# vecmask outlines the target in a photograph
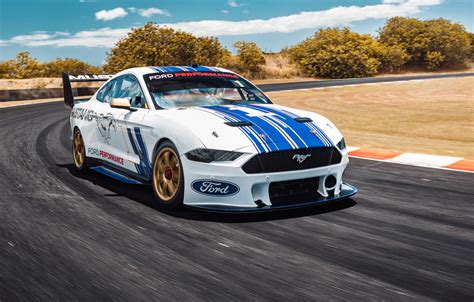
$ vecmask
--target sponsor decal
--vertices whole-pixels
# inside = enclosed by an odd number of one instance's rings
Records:
[[[74,119],[89,121],[89,122],[95,119],[97,115],[95,111],[91,109],[82,108],[74,107],[72,111],[71,112],[71,117]]]
[[[191,77],[195,76],[208,77],[219,77],[234,78],[236,79],[240,77],[235,74],[227,73],[207,72],[179,72],[175,73],[176,78],[177,77]]]
[[[125,164],[124,163],[124,159],[122,157],[115,155],[112,154],[102,150],[100,150],[96,148],[89,147],[87,152],[89,156],[101,157],[101,158],[116,162],[117,163],[121,165]]]
[[[149,76],[149,80],[156,80],[166,78],[172,78],[175,76],[172,74],[157,74]]]
[[[106,144],[110,144],[111,137],[111,130],[117,131],[117,127],[115,121],[112,114],[110,113],[109,113],[105,115],[96,115],[96,119],[97,125],[99,132],[103,139]]]
[[[311,154],[304,154],[306,155],[299,154],[295,154],[292,158],[292,159],[297,161],[300,164],[304,162],[307,158],[311,156]]]
[[[98,75],[87,74],[83,75],[69,75],[69,79],[72,81],[91,80],[105,80],[109,79],[113,77],[113,75]]]
[[[98,157],[99,155],[99,150],[97,148],[93,148],[89,147],[87,153],[89,155]]]
[[[108,113],[105,115],[101,114],[97,114],[94,110],[90,109],[74,107],[71,113],[71,118],[89,122],[94,120],[96,121],[99,132],[103,139],[106,144],[110,144],[111,136],[111,130],[117,131],[117,127],[116,122],[112,114]]]
[[[236,194],[241,190],[237,185],[230,182],[217,180],[196,180],[192,182],[191,186],[194,191],[201,194],[215,196],[231,196]]]
[[[227,78],[238,79],[239,77],[238,75],[229,73],[207,72],[174,72],[176,73],[172,73],[154,74],[149,76],[149,80],[155,80],[166,79],[176,77],[223,77]]]
[[[116,155],[114,155],[102,150],[100,150],[99,153],[100,157],[101,157],[108,160],[113,161],[122,165],[124,164],[124,159]]]

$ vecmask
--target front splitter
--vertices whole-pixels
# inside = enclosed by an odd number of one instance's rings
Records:
[[[213,212],[239,213],[256,212],[261,212],[276,211],[281,210],[302,208],[309,207],[324,203],[336,201],[348,198],[356,194],[359,190],[354,186],[346,183],[342,183],[341,190],[337,196],[331,197],[322,197],[316,200],[311,201],[302,203],[294,203],[283,205],[275,205],[259,207],[245,207],[227,206],[212,204],[208,204],[194,205],[192,206],[186,205],[186,207],[198,210]]]

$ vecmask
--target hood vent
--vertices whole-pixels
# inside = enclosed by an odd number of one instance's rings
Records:
[[[312,119],[307,117],[298,117],[293,119],[296,121],[302,123],[307,123],[312,122]]]
[[[246,121],[238,121],[236,122],[225,122],[226,125],[233,127],[240,127],[249,126],[253,126],[253,123]]]

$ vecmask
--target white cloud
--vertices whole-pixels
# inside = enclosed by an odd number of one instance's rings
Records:
[[[4,45],[11,44],[20,44],[28,46],[53,46],[60,47],[73,46],[96,47],[102,47],[107,48],[113,46],[117,41],[119,39],[127,34],[130,30],[130,28],[113,29],[107,27],[95,30],[81,31],[73,35],[63,33],[51,35],[45,34],[38,34],[17,36],[9,40],[4,41]]]
[[[13,37],[10,41],[14,43],[18,43],[20,44],[27,43],[31,41],[39,41],[48,40],[54,37],[55,36],[44,33],[33,33],[35,34],[27,35],[21,35]]]
[[[258,19],[242,21],[208,20],[160,24],[161,25],[189,32],[199,36],[225,36],[270,33],[276,32],[287,33],[303,29],[316,29],[322,27],[348,25],[353,22],[371,19],[384,19],[396,16],[406,16],[418,13],[425,6],[431,6],[440,4],[442,0],[407,0],[402,3],[369,5],[365,6],[342,6],[320,11],[302,12],[297,14],[267,19]],[[8,40],[3,40],[0,44],[21,44],[31,46],[43,46],[47,45],[59,47],[70,46],[99,47],[111,47],[129,32],[131,28],[122,28],[114,29],[106,27],[96,30],[87,30],[68,35],[40,33],[34,33],[30,35],[23,35],[14,37]],[[397,1],[395,0],[382,0],[386,1]]]
[[[55,35],[68,36],[70,35],[70,33],[61,31],[57,31],[56,30]]]
[[[189,22],[182,22],[164,25],[202,36],[208,35],[225,36],[270,33],[274,32],[287,33],[303,29],[317,28],[331,26],[346,26],[353,22],[371,19],[384,19],[396,16],[408,16],[419,12],[423,6],[429,6],[441,4],[441,0],[408,0],[400,4],[384,4],[361,6],[341,6],[321,11],[302,12],[298,14],[267,19],[258,19],[243,21],[208,20]]]
[[[95,13],[96,20],[108,21],[119,18],[122,18],[128,15],[127,11],[123,8],[119,7],[111,10],[102,10]]]
[[[221,10],[220,12],[224,14],[228,14],[230,12],[227,10]]]
[[[169,12],[166,11],[161,9],[152,7],[152,8],[145,9],[141,9],[138,11],[141,16],[149,18],[150,17],[154,15],[159,15],[170,16]]]
[[[127,10],[132,13],[134,13],[138,10],[134,7],[128,7]]]
[[[408,0],[383,0],[383,3],[386,4],[397,4],[406,2]]]
[[[242,5],[242,4],[237,3],[235,0],[228,0],[228,5],[235,8],[236,7],[238,7]]]

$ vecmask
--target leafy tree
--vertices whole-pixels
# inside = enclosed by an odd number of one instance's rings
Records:
[[[462,25],[443,19],[436,19],[423,21],[413,18],[395,17],[388,20],[386,24],[379,32],[379,41],[385,45],[391,47],[399,47],[405,51],[409,57],[405,65],[427,68],[431,70],[446,67],[450,68],[462,66],[469,55],[470,47],[469,38],[465,29]]]
[[[4,61],[0,62],[0,78],[11,78],[10,75],[12,68],[11,64],[11,60],[6,60],[8,61]]]
[[[237,69],[245,75],[252,77],[257,77],[262,76],[262,67],[266,62],[265,56],[261,50],[256,44],[255,42],[251,42],[239,41],[234,44],[235,49],[236,48],[239,65]]]
[[[219,65],[230,55],[229,51],[223,48],[216,38],[210,37],[196,37],[189,33],[184,32],[165,27],[158,26],[152,23],[145,24],[145,26],[133,29],[128,35],[117,42],[108,55],[104,69],[109,72],[116,72],[127,68],[143,66],[182,65],[189,65],[194,62],[203,65]]]
[[[101,72],[101,68],[90,65],[77,59],[60,59],[60,58],[41,64],[35,58],[31,58],[29,52],[21,52],[16,55],[15,59],[0,62],[0,78],[20,79],[40,77],[60,77],[62,72],[74,74],[92,73],[97,73]]]
[[[217,38],[213,37],[202,37],[197,39],[197,51],[195,59],[195,62],[201,65],[210,66],[225,65],[231,56],[230,52],[221,45]]]
[[[440,68],[441,64],[445,61],[445,57],[438,51],[427,52],[425,59],[425,65],[428,70],[435,70]]]
[[[383,47],[369,35],[364,35],[352,32],[347,28],[342,29],[334,28],[328,28],[326,29],[321,29],[312,36],[289,50],[291,58],[297,63],[311,76],[316,76],[334,78],[343,78],[372,76],[376,74],[381,63],[381,54]]]
[[[102,72],[101,68],[88,64],[82,61],[77,59],[65,58],[66,59],[57,58],[57,59],[47,62],[40,65],[41,73],[42,77],[60,77],[63,71],[70,74],[96,74]]]
[[[470,60],[474,60],[474,33],[468,33],[468,37],[470,41],[470,52],[469,56]]]
[[[17,79],[30,78],[36,77],[40,76],[40,65],[36,59],[29,57],[30,53],[25,51],[26,52],[21,52],[16,55],[15,59],[5,61],[1,63],[0,68],[0,77],[5,78]]]
[[[409,56],[403,48],[399,46],[389,46],[381,45],[379,57],[381,64],[379,71],[394,72],[400,70],[402,66],[406,63],[409,58]]]

